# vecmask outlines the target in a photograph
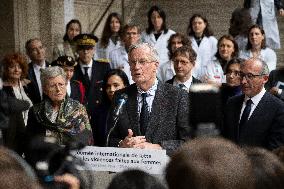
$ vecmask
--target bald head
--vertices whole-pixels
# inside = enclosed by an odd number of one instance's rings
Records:
[[[250,98],[251,98],[260,93],[268,79],[269,72],[267,64],[263,61],[259,59],[255,58],[252,58],[245,61],[245,62],[241,64],[241,84],[243,93]]]

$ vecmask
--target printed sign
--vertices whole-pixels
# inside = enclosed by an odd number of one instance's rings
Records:
[[[163,174],[164,169],[170,158],[166,154],[166,150],[154,150],[144,149],[124,148],[102,147],[87,146],[83,149],[78,151],[73,151],[72,154],[77,158],[83,160],[86,164],[86,169],[90,170],[99,171],[103,171],[120,172],[127,169],[140,169],[145,171],[151,174]]]

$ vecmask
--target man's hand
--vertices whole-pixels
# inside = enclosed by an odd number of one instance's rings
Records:
[[[280,16],[284,16],[284,9],[280,8],[282,9],[279,9],[279,14]]]
[[[137,144],[133,146],[134,148],[147,149],[162,149],[162,148],[159,144],[155,144],[147,142],[142,142],[144,143]]]
[[[54,178],[56,182],[67,184],[69,187],[69,189],[80,189],[80,183],[79,179],[72,175],[73,174],[66,173],[64,174],[59,176],[55,176]]]
[[[119,143],[119,147],[126,148],[132,148],[135,146],[133,145],[138,145],[138,144],[146,142],[145,136],[139,136],[133,137],[133,131],[130,129],[128,129],[128,136],[126,136],[124,140],[123,140]]]
[[[270,93],[274,95],[277,95],[278,94],[278,90],[280,90],[276,87],[273,87],[270,89]]]

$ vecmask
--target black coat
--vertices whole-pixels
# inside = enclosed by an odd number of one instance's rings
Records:
[[[258,146],[272,150],[280,146],[284,145],[284,103],[280,100],[272,95],[270,93],[266,92],[260,101],[249,119],[245,124],[241,132],[239,130],[239,123],[241,110],[244,99],[244,95],[235,96],[229,99],[226,105],[223,132],[223,136],[235,142],[240,145]]]
[[[96,146],[98,144],[97,139],[101,136],[96,136],[100,133],[96,130],[100,127],[104,127],[105,121],[105,116],[103,116],[105,113],[105,104],[103,96],[103,81],[104,77],[109,70],[110,70],[110,66],[109,63],[103,62],[101,62],[93,60],[92,70],[92,74],[89,88],[87,88],[87,82],[84,78],[84,75],[79,64],[75,67],[74,74],[72,79],[74,80],[81,81],[83,84],[86,90],[85,97],[86,95],[86,105],[88,113],[90,117],[90,122],[91,124],[94,137],[94,142]]]

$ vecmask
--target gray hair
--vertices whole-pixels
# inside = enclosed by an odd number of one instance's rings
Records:
[[[149,49],[150,51],[150,56],[151,60],[158,62],[159,62],[159,58],[158,54],[156,50],[153,46],[148,43],[138,43],[133,45],[132,44],[129,48],[129,50],[128,54],[129,56],[131,52],[135,49],[141,48],[142,49]]]
[[[52,67],[48,67],[44,69],[41,70],[41,79],[42,87],[45,87],[47,84],[50,78],[53,78],[58,76],[62,76],[67,83],[67,81],[66,74],[64,70],[60,67],[58,66],[54,66]]]

